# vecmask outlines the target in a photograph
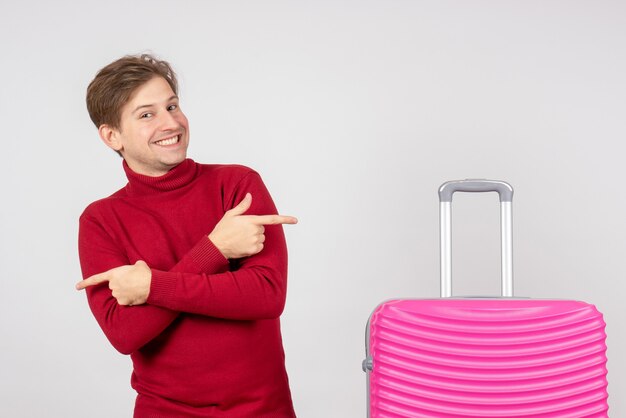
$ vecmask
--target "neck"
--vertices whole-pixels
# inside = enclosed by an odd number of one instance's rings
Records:
[[[163,173],[155,172],[148,173],[135,171],[124,159],[123,166],[129,181],[127,187],[127,191],[131,194],[135,195],[140,194],[150,194],[159,192],[175,190],[188,184],[195,178],[196,170],[196,165],[191,159],[187,159],[179,164],[171,168]]]
[[[176,165],[166,168],[160,170],[156,169],[146,169],[133,163],[129,163],[127,160],[127,164],[130,169],[137,174],[145,176],[154,177],[159,177],[164,175],[168,173],[172,169],[177,166]]]

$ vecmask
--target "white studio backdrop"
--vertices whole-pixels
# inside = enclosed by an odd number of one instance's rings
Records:
[[[260,171],[281,213],[299,216],[300,224],[286,228],[290,257],[289,295],[282,322],[288,369],[296,410],[300,418],[354,418],[365,417],[364,334],[367,317],[379,302],[394,297],[436,297],[438,293],[438,224],[437,187],[445,180],[473,177],[503,179],[514,185],[514,258],[516,295],[580,299],[596,304],[607,320],[611,417],[626,416],[626,332],[624,326],[625,179],[626,3],[619,1],[440,1],[106,1],[0,2],[1,80],[0,116],[4,133],[2,171],[0,294],[0,417],[130,417],[135,396],[130,386],[131,361],[110,346],[90,313],[84,295],[72,289],[80,274],[77,252],[77,218],[87,204],[125,185],[120,159],[100,142],[84,108],[85,89],[99,68],[127,53],[152,52],[172,63],[180,76],[182,106],[191,123],[190,157],[204,163],[241,163]],[[490,194],[454,197],[454,274],[456,294],[496,294],[499,290],[498,216],[497,197]]]

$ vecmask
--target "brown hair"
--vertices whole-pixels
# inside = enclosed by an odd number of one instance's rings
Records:
[[[127,55],[111,63],[100,70],[88,86],[86,99],[89,116],[98,129],[102,124],[106,124],[116,129],[120,129],[121,110],[138,87],[155,77],[163,77],[168,83],[174,93],[178,95],[178,88],[176,76],[169,63],[148,54],[140,55]]]

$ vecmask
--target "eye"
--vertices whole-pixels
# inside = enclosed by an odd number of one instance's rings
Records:
[[[167,107],[168,111],[172,111],[178,109],[178,105],[174,104],[172,104]]]
[[[147,118],[152,117],[152,113],[147,112],[142,114],[141,114],[140,118]]]

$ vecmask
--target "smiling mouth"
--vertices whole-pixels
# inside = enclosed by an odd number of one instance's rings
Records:
[[[155,142],[156,145],[166,146],[168,145],[172,145],[178,143],[180,140],[180,136],[182,135],[176,135],[176,136],[169,138],[163,139]]]

